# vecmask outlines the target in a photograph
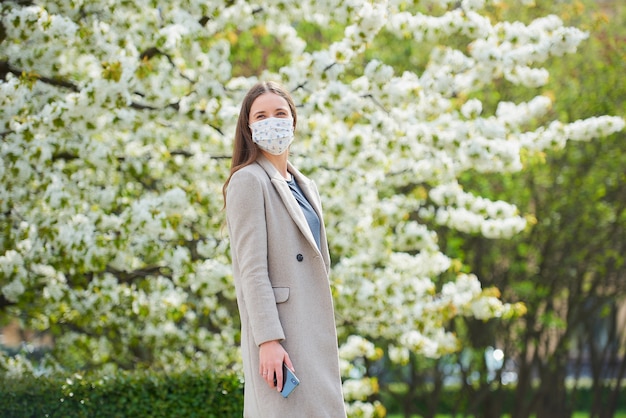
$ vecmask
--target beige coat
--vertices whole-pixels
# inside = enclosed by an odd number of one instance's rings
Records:
[[[318,249],[308,224],[288,185],[274,166],[261,155],[256,163],[245,167],[233,175],[227,189],[226,212],[230,237],[234,278],[241,321],[241,342],[245,381],[244,398],[244,417],[249,418],[313,418],[322,417],[341,418],[346,416],[341,388],[333,304],[329,282],[330,261],[319,195],[314,183],[289,164],[288,168],[322,222],[321,241],[322,249]],[[259,344],[271,340],[280,340],[290,357],[300,384],[288,398],[283,398],[276,390],[269,387],[259,374]]]

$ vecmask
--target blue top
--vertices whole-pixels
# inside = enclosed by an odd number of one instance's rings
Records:
[[[292,176],[291,180],[286,180],[291,190],[294,197],[299,204],[308,223],[318,248],[321,252],[321,236],[320,238],[321,224],[320,219],[304,195],[298,184]]]

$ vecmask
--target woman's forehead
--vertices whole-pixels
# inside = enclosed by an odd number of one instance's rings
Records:
[[[254,100],[251,107],[250,114],[256,113],[260,111],[272,111],[280,109],[290,110],[289,104],[286,99],[276,94],[268,92],[261,95]]]

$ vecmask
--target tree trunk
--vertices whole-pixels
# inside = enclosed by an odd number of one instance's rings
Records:
[[[617,367],[617,363],[621,363],[617,372],[614,378],[615,379],[615,383],[612,390],[610,391],[609,398],[607,404],[607,408],[600,413],[600,418],[609,418],[613,417],[617,409],[618,400],[619,398],[622,386],[622,382],[626,376],[626,357],[619,359],[619,355],[617,352],[615,355],[615,364]]]
[[[532,408],[533,384],[533,374],[535,369],[534,365],[539,362],[535,349],[535,354],[530,358],[529,350],[531,347],[531,343],[535,339],[528,332],[525,337],[525,341],[522,349],[519,354],[518,365],[518,373],[513,405],[513,411],[511,411],[512,418],[526,418],[530,417]],[[534,322],[531,317],[527,321],[527,329],[532,329]]]
[[[568,405],[565,384],[565,379],[566,371],[562,360],[556,358],[551,360],[548,368],[542,373],[540,386],[537,395],[537,401],[535,410],[536,418],[568,418],[572,416],[572,406]]]

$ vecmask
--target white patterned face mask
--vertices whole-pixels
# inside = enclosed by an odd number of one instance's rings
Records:
[[[279,155],[286,151],[294,139],[294,135],[293,118],[279,118],[272,117],[249,124],[252,134],[253,141],[263,150],[274,155]]]

